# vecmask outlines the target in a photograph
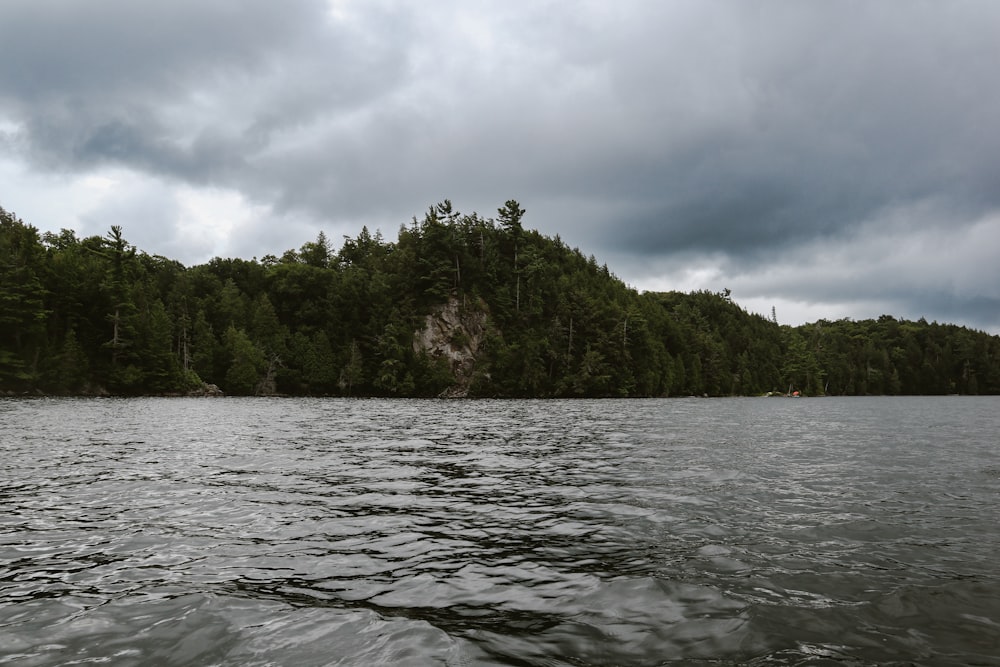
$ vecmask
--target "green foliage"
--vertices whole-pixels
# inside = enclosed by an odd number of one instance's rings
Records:
[[[38,378],[37,357],[43,349],[45,319],[48,313],[45,307],[46,290],[41,277],[43,251],[36,228],[24,224],[12,214],[0,208],[0,387],[5,385],[17,388],[28,388]]]
[[[264,353],[252,342],[245,331],[230,325],[224,334],[223,345],[230,363],[225,375],[224,390],[229,393],[240,395],[252,395],[257,393],[265,363]]]
[[[742,310],[728,291],[636,293],[590,257],[522,225],[527,212],[513,199],[499,207],[497,220],[459,213],[447,199],[400,229],[396,243],[364,228],[335,252],[324,233],[295,250],[261,260],[219,259],[189,269],[171,260],[142,253],[128,243],[121,228],[113,227],[107,235],[80,239],[71,231],[43,234],[0,208],[0,392],[185,394],[211,382],[230,394],[437,396],[459,386],[473,396],[565,397],[782,394],[794,390],[809,395],[1000,393],[1000,338],[953,325],[893,319],[822,321],[794,328]],[[456,303],[456,312],[484,316],[485,324],[448,331],[436,353],[420,348],[415,341],[429,314]]]

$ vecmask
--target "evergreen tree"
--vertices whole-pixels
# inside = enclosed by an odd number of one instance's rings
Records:
[[[229,364],[225,374],[225,383],[224,388],[227,393],[242,395],[253,395],[257,393],[262,374],[265,368],[266,361],[264,353],[254,345],[245,331],[230,324],[224,335],[223,342],[225,352],[229,360]]]
[[[107,235],[79,239],[69,230],[44,235],[0,208],[0,391],[175,393],[212,382],[235,394],[300,393],[405,396],[451,394],[457,386],[475,396],[644,396],[784,393],[791,387],[808,395],[981,393],[1000,394],[1000,338],[953,325],[895,319],[821,321],[797,327],[779,326],[773,309],[768,318],[743,311],[730,291],[636,293],[590,256],[522,226],[525,210],[513,199],[497,210],[498,220],[462,214],[446,199],[400,230],[396,243],[364,229],[334,254],[324,234],[294,250],[257,261],[217,258],[189,269],[169,259],[138,252],[115,225]],[[445,311],[462,322],[479,321],[473,331],[451,320],[450,354],[473,355],[460,361],[422,349],[417,340],[428,319]]]

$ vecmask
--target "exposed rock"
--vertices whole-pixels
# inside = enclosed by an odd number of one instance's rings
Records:
[[[219,397],[224,396],[224,392],[215,384],[204,383],[202,386],[197,389],[190,391],[187,395],[194,397]]]
[[[276,380],[277,370],[283,366],[281,359],[276,355],[272,355],[268,363],[268,367],[264,375],[259,381],[256,388],[255,395],[260,396],[277,396],[277,384]]]
[[[417,354],[422,352],[435,359],[445,359],[448,363],[455,383],[443,392],[439,396],[459,398],[467,396],[471,382],[478,352],[485,336],[487,316],[483,302],[465,304],[453,296],[446,304],[438,307],[426,317],[424,327],[414,333],[413,349]]]

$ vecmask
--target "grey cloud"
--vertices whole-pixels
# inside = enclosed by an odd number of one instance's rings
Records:
[[[74,3],[17,3],[4,9],[0,38],[20,59],[5,59],[0,68],[0,112],[24,124],[25,136],[20,144],[29,157],[47,168],[78,169],[113,163],[198,183],[215,180],[239,187],[251,168],[250,159],[287,131],[306,126],[324,114],[347,113],[372,100],[402,77],[405,64],[393,49],[371,48],[368,26],[352,32],[330,23],[324,2],[172,3],[157,6],[126,2],[87,6]],[[393,24],[378,15],[372,17],[383,29]]]
[[[203,77],[221,73],[233,75],[260,67],[288,41],[296,39],[310,23],[308,12],[319,12],[322,3],[297,1],[284,3],[228,1],[207,3],[184,0],[168,3],[138,3],[122,0],[93,3],[12,1],[4,4],[0,36],[16,58],[5,58],[0,73],[8,93],[26,102],[47,102],[62,96],[121,95],[153,94],[159,96],[186,94],[191,77]]]
[[[694,97],[688,109],[683,100],[671,104],[682,126],[662,124],[661,190],[651,196],[660,206],[636,221],[631,234],[608,236],[633,251],[665,252],[712,247],[739,253],[740,248],[777,247],[814,234],[843,234],[897,202],[932,197],[949,199],[958,217],[974,216],[999,204],[996,119],[1000,100],[989,83],[1000,54],[990,35],[990,21],[969,21],[978,11],[950,23],[956,13],[925,4],[907,6],[908,12],[883,5],[858,7],[857,16],[830,16],[829,5],[789,10],[786,25],[748,22],[739,33],[744,41],[739,68],[716,73],[722,80],[707,82],[731,94],[709,104],[714,116],[707,128],[697,112],[702,87],[697,84],[686,92]],[[626,88],[641,100],[641,87],[671,86],[670,79],[650,72],[643,80],[632,78]],[[674,134],[684,137],[680,149],[671,144]],[[719,113],[720,103],[731,102],[728,112]],[[770,18],[781,18],[786,12],[765,12]]]
[[[620,258],[625,268],[610,267],[634,284],[706,261],[716,262],[726,281],[748,280],[776,296],[805,299],[805,289],[828,301],[876,300],[886,280],[868,280],[865,248],[893,238],[932,235],[945,226],[957,235],[1000,211],[1000,91],[993,81],[1000,62],[1000,5],[978,2],[733,3],[696,1],[597,3],[434,2],[418,7],[393,1],[344,3],[346,19],[331,18],[327,2],[300,0],[286,2],[40,3],[20,0],[0,6],[0,39],[16,57],[0,62],[0,118],[21,128],[3,144],[40,170],[83,172],[112,164],[172,183],[229,188],[268,210],[303,239],[252,252],[252,238],[240,238],[238,248],[259,255],[299,245],[319,228],[355,233],[362,223],[392,231],[433,202],[449,196],[460,209],[489,215],[509,196],[527,205],[529,223],[603,259]],[[904,279],[895,303],[960,308],[970,318],[1000,297],[997,285],[947,296],[947,290],[906,291]],[[823,282],[762,280],[775,264],[822,268]],[[261,245],[280,243],[283,237],[264,219],[253,229]],[[825,263],[830,248],[845,249],[840,264]],[[932,212],[899,222],[899,210]]]

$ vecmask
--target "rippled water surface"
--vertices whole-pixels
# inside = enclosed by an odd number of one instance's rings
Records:
[[[327,665],[1000,664],[1000,399],[940,398],[645,400],[621,401],[405,401],[313,399],[4,399],[0,409],[0,662],[21,665]]]

